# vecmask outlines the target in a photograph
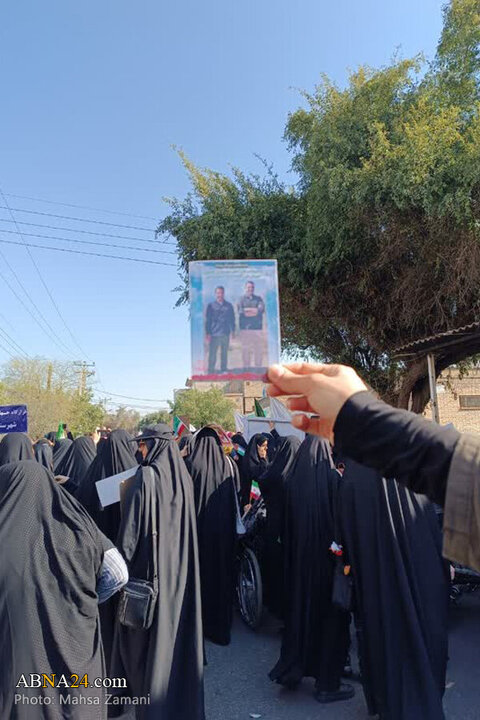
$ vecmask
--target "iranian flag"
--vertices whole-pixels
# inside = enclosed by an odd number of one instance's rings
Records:
[[[185,424],[178,416],[174,416],[173,425],[173,430],[176,437],[179,438],[187,431],[188,431],[188,427]]]
[[[254,479],[252,482],[250,494],[250,500],[252,503],[259,498],[261,494],[260,489],[258,484]]]

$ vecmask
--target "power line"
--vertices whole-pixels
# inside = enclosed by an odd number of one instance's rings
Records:
[[[34,244],[35,243],[24,243],[0,238],[0,243],[32,247],[44,250],[50,250],[68,253],[79,254],[105,258],[114,259],[140,263],[164,266],[177,267],[176,263],[169,263],[151,260],[106,254],[84,251],[75,250],[67,248],[59,248],[50,246]]]
[[[0,272],[0,276],[26,311],[39,325],[42,330],[49,338],[61,351],[64,355],[68,355],[55,338],[54,334],[49,331],[49,324],[45,319],[42,314],[35,306],[28,292],[19,279],[15,271],[7,259],[3,252],[0,251],[0,256],[15,278],[20,287],[28,298],[38,316],[37,318],[32,311],[10,283],[4,274]],[[42,319],[47,327],[44,327],[38,318]],[[23,245],[17,242],[16,245]]]
[[[126,225],[91,219],[74,217],[72,216],[67,216],[20,208],[12,208],[13,212],[18,212],[62,219],[80,222],[84,222],[127,229],[147,232],[151,233],[156,231],[154,229],[129,225]],[[0,205],[0,209],[10,209],[7,205]]]
[[[3,339],[10,345],[15,352],[22,354],[25,358],[29,358],[29,356],[13,338],[4,330],[0,327],[0,332],[4,337]]]
[[[11,352],[0,343],[0,349],[4,350],[13,360],[15,357]]]
[[[74,238],[70,238],[39,234],[33,233],[23,233],[21,237],[32,237],[44,239],[52,239],[58,241],[63,241],[97,246],[102,247],[108,247],[144,252],[149,252],[173,255],[177,255],[177,251],[171,251],[159,249],[142,248],[140,247],[115,244],[84,240],[79,240]],[[18,231],[3,229],[0,232],[3,233],[13,234],[17,235]]]
[[[79,349],[82,354],[85,355],[85,353],[79,344],[68,325],[55,300],[52,293],[47,285],[39,268],[29,248],[25,242],[22,234],[16,222],[16,219],[11,208],[10,207],[1,187],[0,188],[0,194],[2,197],[6,207],[15,225],[18,234],[22,241],[26,246],[27,252],[42,284],[51,302],[61,321],[74,343]],[[62,344],[70,352],[68,348],[54,331],[55,335]]]
[[[152,240],[152,239],[141,238],[108,233],[104,233],[75,228],[69,228],[35,223],[31,223],[17,220],[17,224],[22,225],[47,229],[51,229],[66,232],[64,231],[91,235],[95,236],[134,241],[147,243],[151,243],[157,245],[176,245],[177,242]],[[0,222],[12,223],[12,221],[7,218],[0,218]]]
[[[134,400],[138,400],[142,402],[149,402],[160,403],[165,402],[165,400],[142,398],[131,396],[127,396],[107,391],[102,388],[101,387],[100,391],[105,394],[108,395],[113,395],[111,396],[127,399]]]
[[[116,211],[70,203],[48,200],[26,196],[8,193],[4,193],[9,197],[20,199],[24,199],[36,202],[41,202],[43,203],[88,210],[110,214],[149,220],[157,221],[157,218],[118,211]]]

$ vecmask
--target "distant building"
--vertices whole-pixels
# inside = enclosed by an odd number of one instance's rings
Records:
[[[451,423],[461,432],[467,432],[480,433],[480,366],[470,369],[462,378],[460,370],[456,367],[449,368],[442,373],[437,380],[437,393],[440,421],[442,425]],[[432,418],[430,402],[425,411],[425,417]]]
[[[251,413],[255,411],[255,407],[254,403],[255,399],[259,400],[263,405],[264,390],[265,386],[263,382],[259,381],[250,381],[234,380],[226,382],[194,381],[188,380],[186,384],[189,387],[201,391],[206,391],[214,387],[218,387],[224,392],[225,396],[233,402],[237,411],[243,415]],[[184,390],[188,392],[188,388]]]

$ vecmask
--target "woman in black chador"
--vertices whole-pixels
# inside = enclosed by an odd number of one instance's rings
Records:
[[[392,480],[383,480],[377,472],[346,459],[341,492],[341,510],[343,517],[343,538],[352,568],[355,591],[355,611],[358,634],[361,672],[369,711],[384,720],[442,720],[444,716],[442,706],[447,660],[448,572],[441,553],[441,536],[434,508],[425,496],[414,494]]]
[[[332,605],[332,590],[335,562],[335,557],[329,549],[335,535],[333,507],[340,475],[333,467],[328,442],[308,434],[298,451],[292,468],[286,482],[283,538],[284,542],[285,588],[284,630],[280,659],[270,673],[271,679],[292,689],[305,677],[313,677],[316,682],[316,698],[321,702],[331,702],[351,698],[355,692],[351,686],[341,684],[341,677],[348,652],[350,614]]]
[[[150,705],[137,706],[137,718],[143,720],[204,720],[203,675],[203,647],[199,568],[195,508],[192,483],[170,428],[162,424],[144,428],[142,435],[136,439],[144,459],[134,478],[124,482],[121,491],[121,524],[116,544],[126,560],[131,578],[153,580],[153,568],[151,510],[152,502],[152,470],[155,496],[157,534],[158,597],[152,625],[148,630],[134,629],[116,623],[111,672],[113,677],[126,677],[128,684],[128,695],[140,698],[150,695]]]
[[[205,637],[218,644],[225,645],[229,644],[232,621],[234,586],[234,573],[236,538],[236,497],[238,478],[235,463],[227,457],[223,451],[218,434],[211,428],[205,427],[195,435],[191,453],[184,458],[193,482],[197,519],[202,597],[203,628]]]
[[[64,489],[68,490],[71,494],[75,495],[81,482],[85,476],[96,455],[96,448],[93,439],[88,436],[80,436],[70,443],[67,450],[60,461],[55,465],[55,447],[54,450],[54,459],[55,475],[69,478],[62,485]],[[59,442],[66,442],[65,440]]]
[[[282,533],[285,497],[285,481],[292,466],[301,442],[296,436],[289,436],[279,439],[277,452],[272,462],[258,479],[258,485],[264,501],[266,510],[266,521],[262,531],[263,544],[262,563],[262,578],[264,582],[264,605],[277,617],[282,617],[283,599],[283,542]]]
[[[41,438],[35,443],[33,447],[35,459],[42,465],[46,468],[51,472],[53,472],[53,449],[50,443],[47,438]]]
[[[4,720],[63,720],[106,720],[107,712],[105,690],[81,685],[75,689],[45,686],[31,689],[17,686],[22,675],[27,683],[32,673],[55,674],[57,682],[63,674],[71,682],[73,672],[81,679],[88,673],[88,678],[106,677],[99,627],[97,587],[105,555],[113,546],[100,532],[86,511],[54,482],[53,474],[33,459],[6,464],[0,468],[0,630],[2,661],[0,680],[0,717]],[[36,704],[33,708],[28,702],[15,702],[15,694],[29,697]],[[51,702],[39,704],[38,697]],[[61,698],[68,703],[62,705]]]
[[[259,477],[265,472],[270,462],[269,453],[270,441],[266,434],[261,433],[257,433],[249,440],[242,462],[241,471],[242,473],[241,478],[240,501],[243,510],[250,502],[250,495],[253,480],[258,481]]]
[[[101,448],[91,464],[76,493],[77,498],[87,510],[103,533],[115,544],[116,539],[120,525],[120,506],[118,502],[103,508],[98,497],[96,482],[134,467],[138,465],[133,453],[132,438],[128,432],[122,429],[112,431],[104,441]],[[100,618],[103,643],[108,672],[110,667],[116,613],[118,601],[118,596],[116,595],[100,606]]]

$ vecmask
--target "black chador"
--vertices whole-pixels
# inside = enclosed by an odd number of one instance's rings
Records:
[[[67,683],[72,683],[71,674],[89,678],[106,677],[100,634],[96,586],[105,550],[111,546],[79,503],[56,484],[52,474],[33,459],[4,465],[0,470],[0,628],[2,667],[0,678],[0,718],[7,720],[61,720],[67,717],[72,720],[105,720],[107,715],[104,690],[81,686],[77,689],[44,687],[36,688],[17,687],[20,679],[29,684],[31,674],[56,675],[56,683],[65,675]],[[16,693],[37,702],[35,706],[26,701],[15,702]],[[51,699],[50,704],[39,703],[38,697]]]
[[[440,720],[444,717],[442,707],[447,659],[448,578],[441,552],[441,535],[433,505],[422,495],[415,495],[392,480],[385,480],[375,471],[346,460],[341,493],[341,509],[343,516],[343,535],[355,582],[356,609],[361,667],[367,704],[371,713],[378,713],[383,720]]]
[[[204,720],[203,677],[203,648],[199,570],[195,510],[192,483],[169,426],[157,425],[152,428],[145,428],[140,439],[148,451],[144,464],[153,470],[156,499],[158,570],[159,593],[153,623],[148,631],[132,629],[116,623],[111,672],[114,677],[127,677],[130,696],[140,698],[150,695],[150,705],[137,707],[137,718],[144,720]],[[142,465],[132,480],[126,480],[121,491],[121,524],[117,540],[117,546],[127,562],[130,577],[152,580],[151,473]]]
[[[258,479],[258,483],[266,508],[266,522],[261,534],[263,541],[262,564],[262,578],[264,582],[264,605],[276,616],[282,616],[283,598],[283,522],[285,495],[285,483],[292,466],[301,442],[296,436],[286,436],[279,440],[277,452],[272,462]]]
[[[69,446],[61,461],[55,466],[55,474],[69,478],[62,486],[75,496],[79,486],[95,457],[96,452],[96,448],[92,438],[87,436],[80,436],[73,441]],[[55,449],[54,451],[54,466],[55,464]]]
[[[333,606],[332,593],[335,558],[329,549],[334,537],[334,525],[333,508],[334,486],[341,478],[332,463],[329,444],[317,437],[307,436],[297,453],[294,464],[286,482],[284,520],[285,607],[284,614],[285,627],[280,658],[270,674],[270,678],[292,689],[305,677],[315,677],[317,693],[350,696],[351,689],[341,685],[340,680],[348,652],[350,614]]]
[[[225,456],[217,433],[212,428],[206,427],[195,435],[192,452],[185,459],[186,464],[192,478],[194,491],[199,545],[203,624],[205,637],[220,645],[227,645],[230,641],[233,606],[235,549],[236,545],[236,497],[238,478],[235,463]]]

